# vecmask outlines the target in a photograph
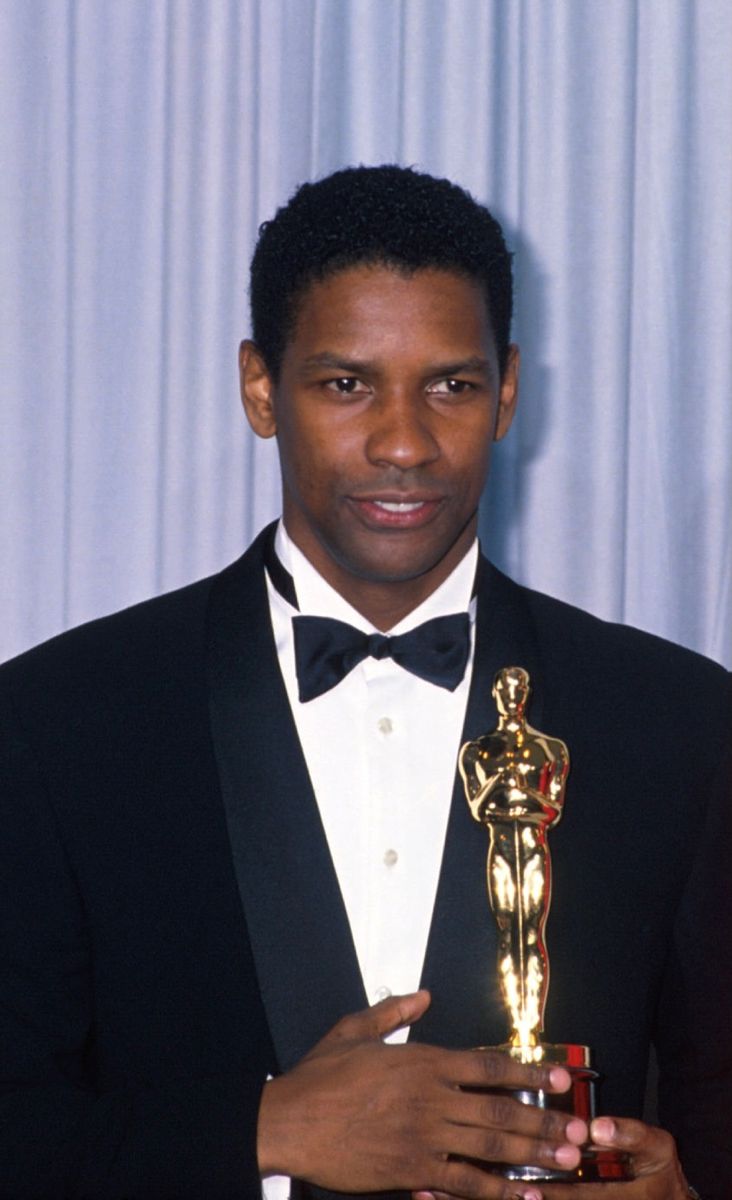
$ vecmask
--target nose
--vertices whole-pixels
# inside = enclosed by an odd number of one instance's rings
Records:
[[[371,428],[366,442],[366,451],[369,461],[375,465],[388,465],[407,470],[434,462],[440,456],[440,448],[430,424],[430,412],[422,397],[394,394],[383,398],[370,409]]]

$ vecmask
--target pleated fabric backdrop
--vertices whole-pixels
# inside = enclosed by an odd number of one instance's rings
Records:
[[[516,258],[518,301],[515,331],[524,362],[521,410],[512,434],[497,455],[482,518],[483,540],[497,562],[517,578],[598,613],[652,630],[732,664],[731,536],[732,508],[732,5],[726,0],[91,0],[0,0],[1,415],[0,656],[7,656],[68,626],[211,572],[239,554],[280,503],[274,446],[255,442],[244,426],[237,399],[235,347],[248,330],[247,271],[257,227],[302,181],[349,163],[399,161],[453,178],[487,203],[503,221]]]

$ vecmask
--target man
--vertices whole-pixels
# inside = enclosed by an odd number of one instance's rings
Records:
[[[4,1101],[0,1196],[257,1197],[276,1174],[300,1178],[295,1195],[399,1191],[465,1197],[684,1200],[688,1178],[711,1200],[732,1190],[730,962],[720,949],[729,930],[729,824],[724,811],[729,682],[722,668],[642,633],[616,628],[511,583],[480,558],[474,535],[492,441],[508,432],[517,398],[518,350],[510,345],[511,265],[498,225],[455,186],[396,167],[347,170],[301,190],[262,232],[252,267],[253,338],[240,348],[242,399],[255,433],[279,441],[284,519],[221,575],[63,636],[3,668],[3,940]],[[546,1015],[550,1040],[590,1043],[606,1080],[593,1138],[631,1154],[635,1180],[599,1186],[508,1182],[469,1160],[574,1168],[589,1133],[583,1121],[516,1103],[511,1088],[567,1089],[566,1072],[519,1065],[475,1046],[500,1044],[507,1030],[495,983],[495,940],[484,891],[485,835],[472,820],[455,771],[460,744],[497,724],[489,689],[497,669],[521,664],[532,678],[531,723],[568,743],[573,762],[564,816],[552,843],[555,885],[549,940],[554,971]],[[661,1117],[674,1137],[639,1122],[650,1040],[659,1052]]]

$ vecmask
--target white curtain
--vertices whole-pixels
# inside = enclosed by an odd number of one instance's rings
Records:
[[[523,349],[522,406],[516,426],[497,456],[482,519],[484,542],[498,564],[521,580],[600,614],[655,631],[732,664],[731,538],[732,506],[732,3],[722,0],[0,0],[1,413],[0,656],[8,656],[66,627],[215,570],[238,554],[279,505],[275,450],[250,437],[238,407],[235,356],[238,340],[248,332],[247,271],[257,227],[303,181],[348,163],[398,161],[451,177],[466,186],[502,219],[515,254],[518,297],[515,334]]]

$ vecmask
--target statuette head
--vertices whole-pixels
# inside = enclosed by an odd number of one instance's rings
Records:
[[[527,671],[520,667],[507,667],[499,671],[495,678],[492,691],[499,713],[504,716],[523,716],[529,693],[529,676]]]

